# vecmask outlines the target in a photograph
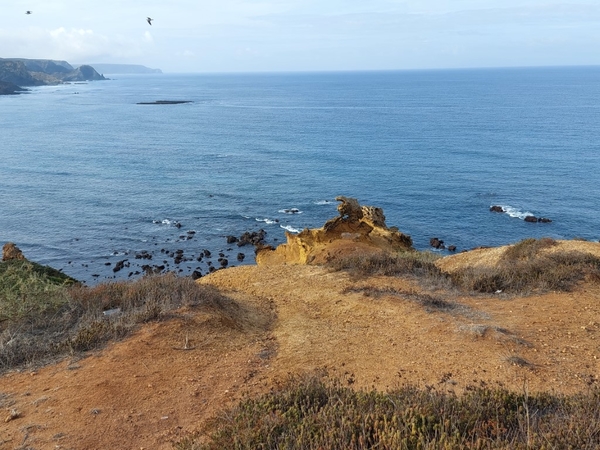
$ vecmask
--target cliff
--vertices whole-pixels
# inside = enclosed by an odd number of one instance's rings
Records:
[[[65,61],[29,59],[6,59],[0,58],[0,82],[11,83],[18,88],[22,86],[32,86],[53,85],[67,82],[99,80],[105,80],[106,78],[98,73],[93,67],[85,65],[81,66],[76,69]],[[0,86],[0,94],[11,94],[18,93],[19,89]]]

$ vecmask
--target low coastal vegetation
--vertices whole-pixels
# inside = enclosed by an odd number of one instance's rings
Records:
[[[108,341],[124,337],[139,324],[167,316],[171,310],[184,306],[214,305],[222,301],[222,296],[212,288],[197,285],[191,278],[178,277],[172,274],[146,277],[136,281],[106,283],[93,287],[82,286],[73,279],[53,269],[25,260],[12,260],[0,263],[0,373],[20,367],[34,367],[68,355],[73,355],[102,346]]]
[[[441,257],[431,252],[408,251],[396,254],[372,254],[361,256],[353,256],[332,262],[330,266],[336,270],[345,270],[358,277],[377,275],[398,276],[409,276],[415,278],[423,287],[434,288],[457,289],[465,293],[492,294],[498,292],[519,296],[550,291],[568,291],[574,288],[578,282],[584,280],[600,282],[600,257],[576,251],[549,251],[558,244],[555,240],[548,238],[526,239],[508,247],[494,266],[464,267],[446,274],[436,266],[435,261]]]
[[[590,254],[574,251],[546,251],[557,245],[555,240],[547,238],[537,239],[527,239],[507,248],[497,265],[492,268],[464,268],[450,275],[451,282],[464,290],[482,293],[493,293],[499,291],[519,295],[525,295],[535,292],[558,291],[568,291],[574,288],[577,283],[585,279],[592,281],[600,281],[600,258]]]
[[[600,446],[600,391],[595,390],[586,394],[563,396],[542,393],[529,395],[526,390],[520,393],[484,386],[472,387],[460,396],[431,387],[423,389],[408,385],[386,393],[375,391],[356,391],[335,381],[326,381],[320,376],[293,377],[277,389],[259,398],[248,398],[210,423],[198,436],[183,440],[176,446],[180,450],[254,449],[425,449],[543,449],[560,448],[595,449]]]

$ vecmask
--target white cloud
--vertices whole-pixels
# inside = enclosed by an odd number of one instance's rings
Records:
[[[137,39],[120,35],[108,36],[97,33],[93,29],[59,27],[51,30],[37,27],[32,27],[16,32],[7,32],[0,29],[0,54],[5,57],[17,57],[46,58],[66,60],[72,62],[82,62],[107,58],[130,58],[144,54],[150,44],[153,44],[153,39],[148,31],[142,37]]]

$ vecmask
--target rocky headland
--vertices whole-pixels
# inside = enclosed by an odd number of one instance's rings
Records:
[[[17,94],[25,90],[23,86],[32,86],[55,85],[64,83],[85,81],[102,80],[106,79],[103,75],[99,74],[92,66],[84,65],[75,68],[65,61],[38,59],[6,58],[0,58],[0,95]]]

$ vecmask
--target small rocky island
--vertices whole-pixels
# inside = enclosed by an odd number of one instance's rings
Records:
[[[0,58],[0,95],[9,95],[18,94],[27,90],[23,87],[30,86],[57,85],[63,83],[98,80],[107,80],[104,76],[98,73],[92,66],[84,65],[75,68],[65,61],[40,59],[4,58]]]
[[[192,103],[192,101],[188,100],[155,100],[157,101],[145,102],[139,102],[136,104],[141,105],[170,105],[179,104]]]

